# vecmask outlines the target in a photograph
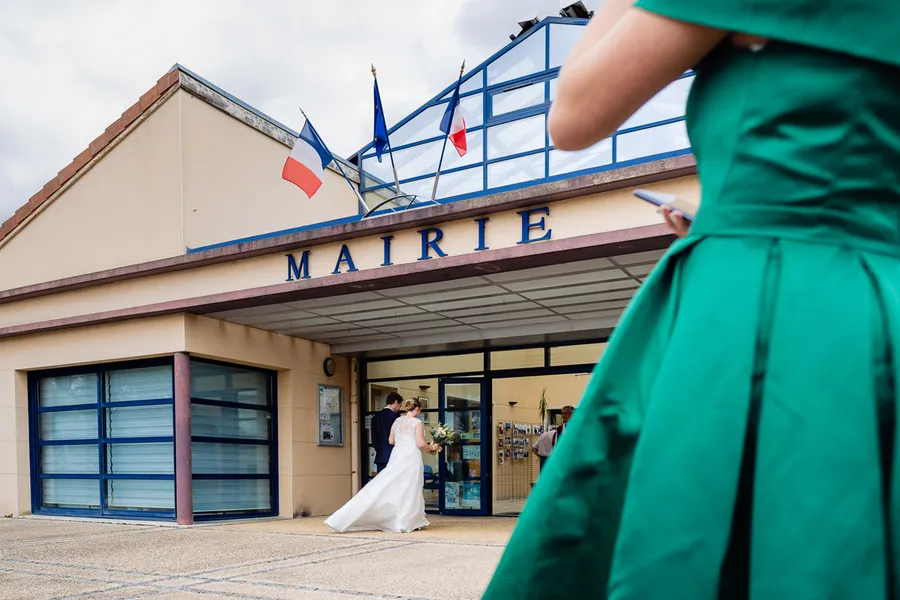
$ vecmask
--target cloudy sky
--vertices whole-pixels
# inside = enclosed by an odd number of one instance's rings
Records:
[[[558,14],[560,0],[348,0],[336,2],[285,0],[153,0],[42,0],[35,2],[0,0],[0,69],[4,87],[0,99],[0,221],[4,220],[69,162],[177,62],[294,129],[303,121],[296,107],[302,105],[336,154],[349,155],[370,140],[372,112],[370,61],[376,65],[389,124],[398,121],[453,81],[463,57],[473,67],[510,41],[507,36],[518,31],[517,21]],[[585,5],[594,10],[601,0],[589,0]]]

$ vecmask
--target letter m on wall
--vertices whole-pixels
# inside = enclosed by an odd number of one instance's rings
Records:
[[[288,276],[286,280],[288,283],[295,280],[306,279],[310,279],[309,270],[309,250],[304,250],[301,254],[299,264],[294,254],[287,254],[286,256],[288,260]]]

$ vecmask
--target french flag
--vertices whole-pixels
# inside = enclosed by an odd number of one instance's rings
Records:
[[[464,156],[467,152],[466,131],[466,126],[464,117],[461,110],[460,101],[460,82],[457,82],[456,88],[440,123],[440,130],[448,136],[449,140],[456,149],[460,157]]]
[[[321,186],[326,168],[332,162],[333,157],[311,124],[308,118],[295,142],[292,150],[283,167],[282,178],[298,186],[311,198]]]

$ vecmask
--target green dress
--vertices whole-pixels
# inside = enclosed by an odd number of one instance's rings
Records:
[[[704,201],[689,236],[673,245],[625,313],[564,437],[545,467],[484,598],[491,600],[567,599],[664,600],[853,600],[896,599],[900,585],[900,479],[896,440],[900,363],[900,4],[895,0],[640,0],[637,5],[676,19],[774,38],[757,54],[724,44],[699,64],[686,116],[698,163]]]

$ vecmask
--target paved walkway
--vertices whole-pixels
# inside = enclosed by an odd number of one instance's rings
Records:
[[[236,523],[188,528],[79,522],[30,518],[0,520],[0,597],[4,600],[74,599],[209,600],[220,598],[261,600],[280,599],[336,600],[383,599],[479,599],[516,521],[508,518],[487,519],[434,517],[430,529],[405,535],[374,533],[333,535],[316,519]]]

